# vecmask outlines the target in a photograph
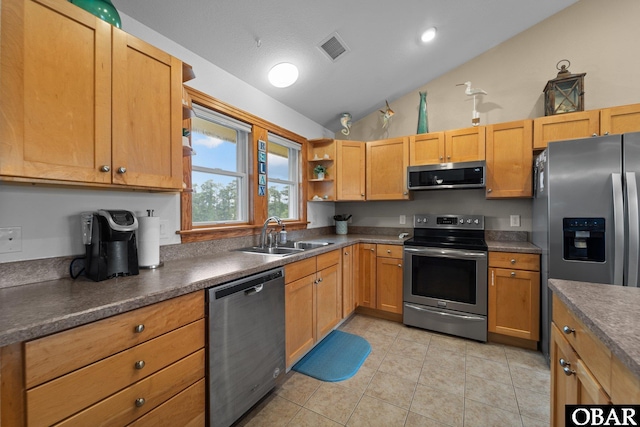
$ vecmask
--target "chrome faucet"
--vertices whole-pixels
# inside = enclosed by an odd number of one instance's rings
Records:
[[[278,225],[283,225],[282,221],[279,217],[275,216],[270,216],[272,217],[267,218],[263,225],[261,232],[260,239],[260,248],[264,248],[266,244],[266,231],[269,223],[273,221],[277,222]],[[277,242],[277,237],[276,240]]]

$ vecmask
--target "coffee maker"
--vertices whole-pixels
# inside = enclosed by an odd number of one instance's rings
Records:
[[[124,210],[100,210],[96,212],[82,213],[83,240],[86,248],[85,269],[85,275],[96,282],[120,276],[139,275],[137,248],[135,231],[138,227],[137,219],[132,212]]]

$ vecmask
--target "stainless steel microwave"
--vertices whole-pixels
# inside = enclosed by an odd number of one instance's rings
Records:
[[[481,188],[485,187],[485,181],[486,165],[484,161],[476,161],[472,162],[446,163],[439,164],[415,166],[411,166],[407,168],[408,180],[408,189],[413,190],[452,189],[477,188]]]

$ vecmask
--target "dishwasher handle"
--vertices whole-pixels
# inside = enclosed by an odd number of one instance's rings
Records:
[[[261,292],[263,289],[264,284],[260,284],[244,291],[244,292],[246,296],[250,296],[257,293]]]

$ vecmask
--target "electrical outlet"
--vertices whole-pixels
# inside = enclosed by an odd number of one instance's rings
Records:
[[[520,215],[510,215],[510,226],[513,227],[520,227]]]
[[[404,225],[402,224],[406,224],[406,215],[400,215],[399,218],[399,224]]]
[[[21,227],[4,227],[0,229],[0,253],[21,252],[22,250],[22,244]]]

